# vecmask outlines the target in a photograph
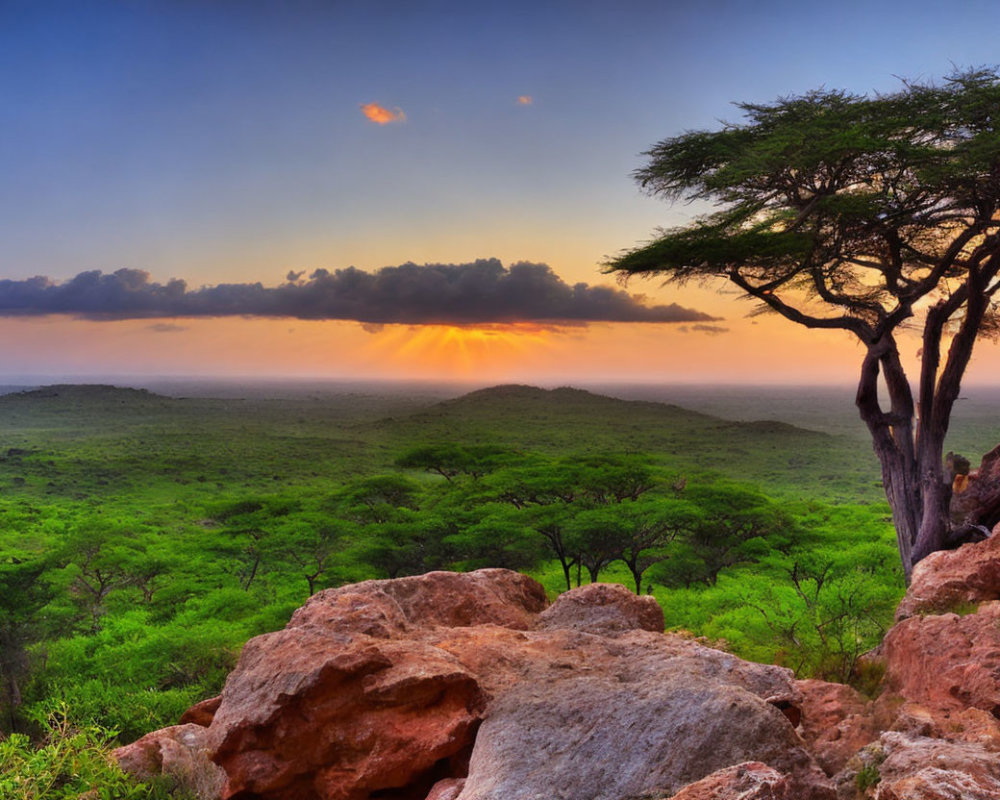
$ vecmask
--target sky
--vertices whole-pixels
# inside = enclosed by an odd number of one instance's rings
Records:
[[[1000,4],[993,2],[775,2],[742,0],[426,2],[256,0],[0,0],[0,337],[0,377],[87,375],[453,380],[476,382],[842,383],[855,380],[862,353],[844,335],[803,330],[783,320],[746,316],[750,308],[726,287],[666,287],[644,280],[620,286],[600,271],[604,260],[706,210],[644,196],[630,176],[660,139],[740,119],[734,101],[767,101],[819,87],[862,93],[899,89],[901,78],[933,80],[961,67],[1000,64]],[[968,378],[987,383],[1000,370],[1000,345],[981,343]]]

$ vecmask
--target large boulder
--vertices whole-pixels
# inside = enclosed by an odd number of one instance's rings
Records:
[[[457,800],[601,800],[645,796],[654,792],[672,793],[716,770],[747,761],[762,761],[787,774],[796,798],[833,798],[832,790],[782,713],[772,705],[739,686],[692,680],[690,672],[665,669],[625,677],[553,675],[549,681],[525,681],[498,699],[480,729],[465,785]]]
[[[433,782],[438,762],[466,758],[486,702],[475,676],[443,650],[417,641],[385,641],[362,635],[329,634],[320,627],[306,624],[250,640],[226,684],[221,703],[208,730],[214,759],[229,776],[223,797],[250,796],[289,800],[312,796],[342,800],[362,800],[381,790]]]
[[[886,636],[882,646],[886,667],[886,685],[891,692],[909,701],[946,715],[970,708],[980,709],[994,715],[1000,715],[1000,600],[981,605],[977,612],[962,616],[954,613],[911,617],[895,625]]]
[[[663,616],[654,602],[616,586],[587,586],[564,595],[548,609],[541,585],[504,569],[466,574],[436,573],[393,581],[373,581],[319,593],[295,613],[286,629],[249,641],[219,700],[191,712],[209,754],[227,776],[218,796],[226,800],[366,800],[371,797],[404,800],[510,800],[529,798],[610,800],[675,791],[718,770],[746,762],[759,762],[780,772],[782,782],[799,800],[833,800],[832,785],[804,746],[788,717],[802,698],[788,669],[749,663],[681,636],[662,634]]]
[[[910,586],[905,596],[897,608],[896,622],[918,614],[937,614],[957,610],[968,610],[976,604],[1000,599],[1000,535],[994,534],[983,541],[966,544],[955,550],[948,550],[932,553],[915,565]]]

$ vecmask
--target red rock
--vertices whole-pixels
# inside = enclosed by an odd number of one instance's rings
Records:
[[[209,729],[214,759],[228,773],[223,799],[244,793],[279,800],[313,797],[331,800],[366,798],[376,791],[407,786],[428,779],[438,762],[461,755],[472,743],[485,701],[474,676],[444,651],[416,642],[377,642],[363,636],[345,640],[326,635],[314,625],[289,629],[253,639],[245,647],[238,666],[227,681],[220,707]]]
[[[217,696],[199,702],[186,710],[179,720],[179,724],[195,724],[206,728],[210,725],[221,702],[221,696]]]
[[[788,777],[760,762],[748,762],[720,770],[684,788],[668,800],[797,800],[790,787]]]
[[[659,604],[652,596],[638,596],[621,584],[595,583],[576,588],[561,595],[539,617],[539,627],[543,629],[571,629],[603,634],[611,634],[633,630],[645,630],[660,633],[664,631],[664,614]]]
[[[210,760],[206,739],[206,729],[199,725],[185,724],[152,732],[133,743],[115,750],[113,754],[123,770],[141,779],[149,779],[162,775],[172,778],[179,787],[191,793],[200,800],[216,800],[220,797],[226,776],[223,770]]]
[[[994,753],[972,744],[958,744],[925,737],[910,737],[894,731],[881,735],[880,744],[885,757],[878,768],[880,779],[875,796],[877,800],[994,800],[1000,797],[1000,761]]]
[[[964,545],[956,550],[940,551],[931,554],[919,562],[914,568],[911,585],[896,611],[897,622],[920,613],[940,614],[961,607],[1000,599],[1000,535],[994,535],[983,541]]]
[[[410,626],[425,627],[439,626],[458,627],[492,624],[515,629],[528,629],[534,625],[536,616],[548,605],[544,587],[529,577],[503,569],[483,569],[469,573],[433,572],[423,575],[390,580],[369,581],[317,593],[295,612],[287,628],[318,623],[328,630],[362,633],[379,638],[406,631]]]
[[[876,739],[878,734],[874,721],[870,702],[865,701],[855,690],[845,685],[813,680],[800,680],[795,683],[802,696],[800,707],[802,712],[799,733],[827,775],[833,775],[842,769],[850,758],[861,748]]]
[[[886,683],[889,690],[938,714],[958,712],[966,708],[977,708],[992,714],[1000,714],[1000,601],[982,605],[977,613],[964,616],[953,614],[909,618],[895,625],[886,636],[882,649],[886,663]]]

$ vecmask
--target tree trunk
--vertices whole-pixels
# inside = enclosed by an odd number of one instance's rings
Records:
[[[874,451],[880,463],[884,490],[891,509],[905,581],[909,586],[912,570],[912,549],[918,534],[923,513],[921,490],[917,460],[913,442],[914,409],[911,392],[892,336],[886,335],[869,345],[862,367],[856,400],[860,415],[872,437]],[[878,398],[878,383],[881,372],[888,390],[891,407],[889,411],[883,411]]]
[[[560,558],[560,561],[564,574],[567,590],[568,591],[572,589],[571,574],[571,564],[567,562],[564,558]]]

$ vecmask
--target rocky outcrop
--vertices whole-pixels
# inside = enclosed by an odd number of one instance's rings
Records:
[[[398,800],[616,799],[674,793],[714,772],[747,762],[760,762],[781,775],[781,783],[799,800],[833,800],[833,787],[799,738],[787,713],[802,697],[788,669],[746,662],[683,637],[663,634],[663,615],[656,603],[618,586],[592,585],[567,593],[547,608],[542,588],[532,580],[500,569],[465,574],[439,573],[393,581],[373,581],[319,593],[296,612],[285,629],[249,641],[219,700],[192,711],[207,752],[226,774],[218,798],[276,800],[394,798]]]
[[[139,775],[171,774],[205,800],[629,800],[638,797],[681,800],[1000,800],[1000,536],[921,561],[897,622],[869,662],[885,669],[884,692],[873,703],[844,685],[794,680],[786,668],[749,663],[684,636],[663,633],[663,615],[656,603],[618,586],[598,584],[567,592],[549,606],[540,585],[503,569],[368,582],[319,593],[296,612],[285,629],[249,641],[221,696],[190,709],[182,726],[157,732],[117,752],[123,767]]]
[[[878,800],[996,800],[1000,797],[1000,608],[997,580],[1000,575],[1000,536],[993,537],[952,551],[932,554],[917,565],[910,588],[897,613],[898,622],[887,634],[877,654],[885,669],[885,690],[873,705],[871,720],[883,731],[876,742],[858,751],[836,777],[839,799],[873,798]]]
[[[1000,795],[1000,762],[995,751],[973,744],[959,744],[932,737],[915,736],[899,732],[885,732],[878,742],[865,748],[854,757],[851,764],[838,777],[838,798],[849,800],[860,798],[876,800],[996,800]]]
[[[918,614],[939,614],[954,610],[970,611],[974,605],[1000,599],[1000,536],[995,533],[983,542],[966,544],[956,550],[941,551],[930,554],[914,567],[910,589],[896,610],[896,620],[900,621]]]
[[[883,642],[887,685],[890,690],[909,701],[945,715],[968,708],[976,708],[1000,716],[1000,600],[981,605],[977,612],[962,616],[953,613],[912,617],[901,622],[892,628]]]

